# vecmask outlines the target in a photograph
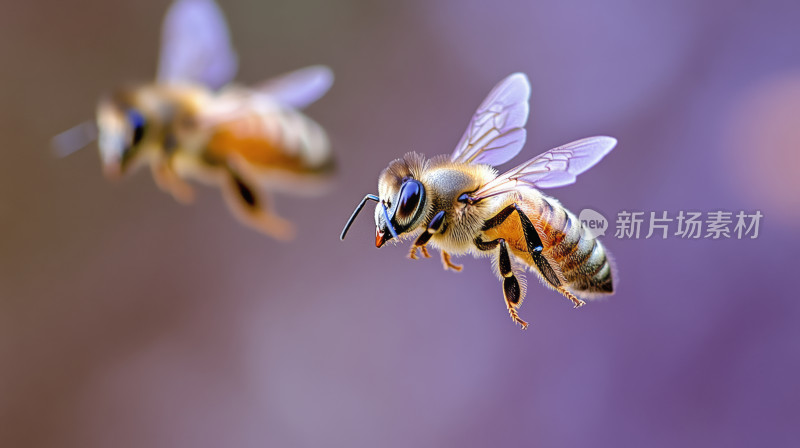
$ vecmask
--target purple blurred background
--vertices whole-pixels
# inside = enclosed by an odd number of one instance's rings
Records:
[[[3,138],[0,193],[0,447],[529,446],[799,446],[800,304],[797,294],[800,204],[800,3],[794,1],[466,1],[411,2],[222,0],[241,59],[240,81],[250,83],[308,64],[330,64],[337,76],[333,90],[308,112],[328,129],[343,170],[332,194],[316,199],[278,198],[277,210],[298,224],[299,238],[284,245],[241,226],[229,214],[217,191],[202,187],[196,204],[186,208],[158,190],[145,171],[114,185],[103,179],[95,147],[58,161],[48,150],[49,137],[91,116],[97,97],[121,82],[152,79],[156,66],[160,23],[169,2],[112,2],[96,0],[0,3],[0,134]],[[358,200],[376,189],[377,174],[390,160],[412,149],[430,155],[451,152],[475,107],[497,81],[514,70],[528,73],[533,86],[528,144],[516,162],[577,138],[598,134],[617,136],[620,146],[574,185],[550,192],[576,213],[588,206],[613,219],[619,210],[763,212],[759,239],[615,239],[611,231],[604,241],[617,260],[620,279],[616,296],[576,310],[529,275],[529,294],[520,314],[533,325],[523,333],[510,320],[488,261],[462,258],[464,273],[443,272],[438,260],[408,261],[406,246],[375,250],[371,212],[360,218],[344,243],[337,235]]]

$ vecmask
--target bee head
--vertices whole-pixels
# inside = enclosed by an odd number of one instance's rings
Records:
[[[402,159],[395,160],[384,170],[379,179],[379,201],[375,210],[376,236],[376,247],[380,247],[393,238],[397,238],[402,234],[415,230],[422,222],[426,214],[428,204],[426,190],[424,184],[418,179],[425,165],[425,161],[423,157],[412,152]]]
[[[379,248],[392,238],[398,238],[402,234],[413,231],[422,223],[430,208],[428,198],[424,184],[419,180],[422,172],[426,169],[428,163],[423,156],[415,153],[409,153],[402,159],[395,160],[382,172],[379,178],[379,196],[371,194],[366,195],[356,208],[347,222],[341,234],[340,239],[344,239],[350,227],[369,199],[378,203],[375,210],[376,234],[376,246]]]
[[[99,106],[97,115],[98,143],[105,173],[108,177],[115,178],[123,174],[130,166],[138,153],[147,132],[147,121],[141,110],[129,102],[111,99],[102,102]]]

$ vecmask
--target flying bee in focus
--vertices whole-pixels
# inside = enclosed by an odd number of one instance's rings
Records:
[[[463,268],[451,262],[450,255],[467,253],[491,257],[495,271],[502,282],[505,301],[510,317],[524,329],[528,324],[517,315],[526,291],[523,273],[526,268],[536,273],[543,283],[567,297],[576,308],[585,304],[579,297],[590,298],[613,293],[614,267],[603,245],[583,230],[577,217],[553,198],[541,193],[538,189],[558,187],[574,183],[577,175],[591,168],[617,144],[612,137],[585,138],[548,151],[502,174],[491,166],[507,162],[520,152],[525,142],[530,86],[525,74],[516,73],[500,82],[479,107],[452,155],[429,158],[411,152],[391,163],[379,176],[379,195],[367,195],[357,207],[342,231],[341,240],[368,199],[375,201],[376,245],[379,249],[388,241],[414,239],[409,258],[416,259],[419,252],[429,258],[426,246],[430,244],[440,250],[444,268],[459,271]]]
[[[293,72],[250,88],[229,84],[237,69],[237,56],[231,45],[228,28],[221,11],[212,0],[177,0],[169,9],[162,28],[162,45],[157,78],[154,83],[122,88],[99,101],[95,123],[84,123],[54,138],[55,149],[63,155],[86,145],[97,136],[104,172],[110,178],[116,178],[142,165],[149,165],[157,185],[184,204],[193,201],[193,189],[186,181],[192,179],[221,187],[230,208],[245,224],[279,239],[290,239],[294,233],[292,224],[272,212],[268,191],[273,190],[312,194],[324,191],[334,172],[334,162],[327,137],[321,126],[297,110],[314,102],[326,93],[333,81],[332,72],[325,66],[313,66]]]

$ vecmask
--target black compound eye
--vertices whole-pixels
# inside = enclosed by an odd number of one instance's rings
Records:
[[[142,140],[144,133],[146,123],[143,115],[134,109],[129,109],[127,112],[128,118],[132,131],[132,146],[136,145]]]
[[[411,218],[418,207],[423,193],[423,187],[418,181],[413,180],[405,182],[398,196],[399,201],[395,215],[398,218],[404,220]]]

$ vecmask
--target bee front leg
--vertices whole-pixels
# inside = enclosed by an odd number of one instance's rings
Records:
[[[416,253],[419,248],[425,258],[430,258],[430,255],[427,250],[426,245],[434,234],[441,232],[444,228],[444,223],[445,211],[440,211],[435,214],[426,228],[413,244],[409,256],[412,259],[418,259]]]
[[[417,254],[418,249],[419,250],[425,258],[430,258],[430,255],[425,246],[422,246],[412,245],[410,250],[409,257],[411,259],[415,260],[419,258]]]
[[[286,241],[294,238],[294,229],[291,223],[277,215],[268,208],[264,199],[266,195],[258,196],[253,188],[246,183],[241,177],[231,171],[229,177],[225,182],[226,201],[236,216],[248,226],[281,240]]]
[[[443,231],[444,229],[444,225],[445,211],[439,211],[433,217],[423,233],[420,235],[412,246],[409,256],[412,259],[417,259],[417,249],[421,250],[422,253],[425,258],[430,258],[430,255],[427,250],[426,245],[432,236]],[[451,269],[454,271],[458,272],[462,270],[464,266],[456,265],[450,261],[450,255],[445,251],[441,251],[443,266],[445,270]]]
[[[475,244],[477,248],[483,251],[488,251],[493,250],[499,246],[499,250],[497,262],[500,273],[503,278],[503,289],[505,302],[510,316],[514,322],[520,324],[523,330],[527,328],[528,323],[519,317],[517,310],[521,305],[523,297],[523,292],[519,282],[513,272],[509,254],[505,240],[501,238],[486,242],[479,237],[475,239]]]
[[[483,229],[484,231],[500,225],[515,211],[519,215],[528,251],[538,270],[544,278],[553,288],[566,297],[571,300],[576,309],[582,306],[586,303],[579,299],[573,294],[563,285],[556,272],[543,254],[543,244],[539,235],[535,227],[527,216],[516,203],[512,203],[499,212],[499,213],[485,222]]]
[[[164,160],[150,165],[152,174],[157,185],[161,190],[170,193],[179,203],[188,204],[194,201],[194,191],[192,187],[175,172],[169,160]]]

